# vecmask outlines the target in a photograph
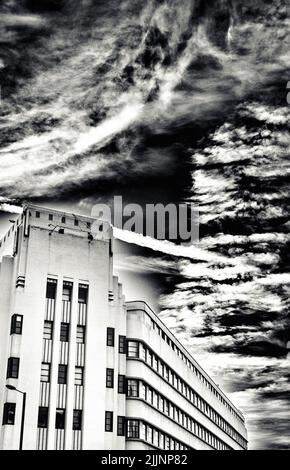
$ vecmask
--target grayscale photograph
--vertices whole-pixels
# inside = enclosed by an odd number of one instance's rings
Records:
[[[147,451],[148,466],[192,464],[191,451],[290,450],[290,275],[289,271],[290,79],[290,0],[0,0],[0,451],[76,451],[71,457],[83,451],[100,451],[100,463],[137,468],[139,451]]]

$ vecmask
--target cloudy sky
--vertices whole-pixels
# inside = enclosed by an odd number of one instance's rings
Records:
[[[185,247],[116,231],[116,264],[129,298],[144,296],[158,311],[162,318],[246,415],[251,449],[290,449],[290,393],[287,345],[290,339],[289,304],[289,106],[287,102],[287,83],[290,79],[288,0],[162,0],[3,0],[0,4],[0,73],[1,95],[0,118],[0,169],[1,209],[0,230],[5,230],[11,218],[4,203],[24,200],[89,214],[96,202],[111,201],[114,195],[122,195],[126,203],[188,202],[200,210],[200,244],[194,247]]]

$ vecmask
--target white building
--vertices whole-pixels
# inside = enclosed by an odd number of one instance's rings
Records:
[[[0,449],[19,449],[22,409],[22,394],[15,390],[7,389],[7,384],[27,394],[23,439],[23,449],[186,449],[246,449],[247,435],[243,415],[189,354],[148,306],[142,301],[125,303],[121,286],[113,273],[112,233],[109,225],[88,217],[75,215],[27,204],[23,212],[0,242],[0,287]]]

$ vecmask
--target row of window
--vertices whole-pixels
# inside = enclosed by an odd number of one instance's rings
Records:
[[[231,448],[202,425],[198,423],[182,410],[158,391],[157,391],[147,384],[136,379],[129,379],[127,383],[127,397],[137,397],[142,399],[161,412],[195,435],[196,436],[218,450],[230,450]]]
[[[62,289],[62,301],[70,302],[72,300],[73,286],[73,282],[64,281]],[[57,279],[47,279],[46,296],[47,299],[56,299],[57,285]],[[84,284],[78,284],[78,303],[87,304],[88,292],[88,286]]]
[[[158,448],[163,449],[167,449],[184,450],[189,448],[179,441],[149,425],[138,420],[128,420],[123,416],[117,416],[117,436],[125,436],[130,439],[141,439]],[[105,411],[105,432],[113,432],[113,411]]]
[[[67,342],[69,341],[70,329],[70,325],[69,323],[61,322],[60,329],[60,341],[63,342]],[[47,319],[44,323],[43,339],[52,340],[53,336],[53,325],[54,325],[53,321],[47,321]],[[79,343],[85,343],[85,333],[86,331],[85,326],[81,325],[77,325],[76,338],[76,342]]]
[[[41,366],[41,376],[40,378],[41,382],[46,382],[46,383],[50,382],[51,372],[51,364],[49,363],[42,363]],[[67,375],[68,367],[67,365],[59,364],[58,369],[58,384],[67,384]],[[79,386],[83,385],[84,377],[84,368],[76,365],[75,369],[74,380],[74,384]]]
[[[23,322],[23,316],[18,314],[14,314],[11,318],[11,323],[10,334],[22,334]],[[69,341],[70,324],[62,322],[60,328],[60,341],[65,342]],[[44,328],[43,335],[44,339],[52,340],[53,336],[53,321],[44,321]],[[77,325],[76,340],[77,343],[85,343],[85,326]]]
[[[118,416],[117,419],[117,436],[126,436],[127,433],[126,428],[126,418],[123,416]],[[105,431],[108,432],[113,432],[113,427],[114,429],[113,422],[113,412],[111,411],[105,411]]]
[[[126,393],[127,397],[140,398],[144,400],[185,428],[213,447],[219,450],[227,450],[231,448],[205,428],[194,420],[186,413],[165,397],[148,385],[136,379],[126,379],[124,375],[118,375],[118,393]],[[106,368],[106,388],[113,388],[114,384],[114,369]]]
[[[191,449],[191,448],[169,435],[147,423],[137,420],[127,420],[127,438],[134,439],[139,439],[145,441],[153,446],[163,450],[187,450]]]
[[[38,420],[38,428],[47,428],[48,424],[49,408],[47,407],[39,407]],[[58,429],[65,429],[65,424],[66,410],[59,408],[56,409],[55,428]],[[73,412],[73,423],[72,430],[82,430],[82,410],[76,409]]]
[[[8,360],[6,379],[11,378],[17,379],[19,376],[19,369],[20,359],[15,357],[10,357]],[[51,370],[51,364],[43,362],[41,365],[41,382],[50,382]],[[58,384],[67,384],[67,371],[68,367],[67,365],[59,364],[58,369]],[[83,371],[83,367],[77,366],[79,367],[75,367],[75,385],[83,385],[83,377],[84,373]]]
[[[16,405],[15,403],[8,402],[4,404],[3,417],[2,425],[14,425],[15,421]],[[48,428],[49,407],[39,407],[38,416],[38,428]],[[58,429],[64,429],[65,425],[65,419],[66,409],[56,409],[55,428]],[[75,409],[73,412],[73,430],[82,430],[82,410]]]
[[[218,391],[207,379],[188,358],[181,350],[157,324],[151,317],[149,317],[151,323],[152,329],[156,331],[160,335],[163,340],[167,342],[167,343],[186,364],[194,373],[209,389],[236,418],[243,422],[245,421],[224,398]]]
[[[108,327],[107,330],[107,340],[106,342],[107,346],[114,347],[115,345],[115,329],[110,327]],[[126,336],[119,335],[119,342],[118,349],[120,354],[126,354]]]
[[[81,221],[84,225],[85,223],[86,228],[89,229],[91,228],[91,223],[89,222],[85,222]],[[74,226],[79,226],[79,221],[75,216],[74,219]],[[35,211],[35,216],[36,218],[40,218],[41,214],[40,211]],[[49,213],[48,215],[48,219],[49,221],[53,221],[53,214]],[[61,223],[64,224],[66,223],[66,218],[67,217],[63,216],[61,218]]]
[[[128,357],[141,359],[173,386],[178,391],[184,396],[196,407],[201,411],[224,431],[234,439],[242,446],[246,449],[247,441],[230,425],[199,395],[172,369],[168,366],[146,345],[137,341],[128,341],[127,346],[127,353]]]
[[[109,388],[114,388],[114,369],[110,368],[107,368],[106,371],[106,387]],[[118,393],[123,394],[127,393],[126,392],[126,379],[125,375],[120,375],[119,373],[118,378]]]

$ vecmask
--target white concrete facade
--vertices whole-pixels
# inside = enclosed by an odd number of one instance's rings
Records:
[[[175,449],[245,449],[247,436],[243,416],[207,375],[144,302],[125,302],[121,286],[113,273],[112,232],[109,225],[88,217],[75,215],[28,204],[0,243],[0,375],[0,449],[18,449],[21,425],[22,395],[16,391],[6,389],[7,384],[27,393],[23,445],[24,449],[88,450],[93,449],[150,449],[154,448]],[[91,236],[92,224],[99,226],[98,235]]]

